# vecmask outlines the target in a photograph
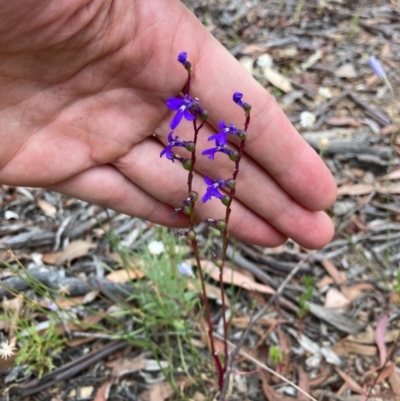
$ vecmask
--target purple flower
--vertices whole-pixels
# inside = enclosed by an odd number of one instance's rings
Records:
[[[189,263],[185,262],[183,262],[177,265],[177,267],[180,274],[190,276],[192,277],[194,276],[193,272],[192,267]]]
[[[56,303],[52,302],[53,303],[50,303],[47,307],[49,310],[54,311],[54,312],[58,310],[58,305]]]
[[[246,113],[246,115],[249,115],[251,109],[251,105],[242,101],[243,95],[243,94],[239,92],[235,92],[233,95],[233,101],[241,107],[243,108]]]
[[[160,154],[160,157],[166,155],[167,159],[174,161],[177,157],[172,153],[172,149],[174,146],[181,147],[185,147],[188,145],[183,141],[179,140],[179,136],[176,136],[174,140],[173,135],[173,131],[171,131],[168,135],[168,140],[169,144],[165,147]]]
[[[373,56],[370,56],[368,60],[370,66],[374,72],[379,78],[383,80],[386,79],[386,75],[384,70],[382,66],[378,60]]]
[[[225,196],[218,190],[218,188],[225,187],[227,186],[226,182],[218,178],[216,182],[212,180],[207,176],[206,175],[204,179],[208,187],[206,191],[206,192],[202,198],[202,202],[204,203],[211,199],[213,196],[219,199],[221,199]]]
[[[219,152],[226,154],[229,156],[230,156],[236,151],[234,151],[230,149],[225,146],[216,146],[216,147],[204,150],[202,153],[202,155],[208,156],[209,159],[214,160],[215,156],[216,153]]]
[[[233,95],[233,101],[240,106],[242,107],[246,104],[241,100],[243,98],[243,94],[239,92],[235,92]]]
[[[181,52],[180,54],[179,52],[178,58],[178,62],[184,65],[186,63],[187,57],[187,52]]]
[[[232,123],[228,126],[227,127],[225,123],[226,122],[222,121],[219,124],[220,131],[216,134],[212,135],[208,138],[208,141],[215,140],[217,148],[219,146],[226,146],[227,144],[227,135],[230,134],[237,135],[240,133],[239,132]]]
[[[173,118],[170,124],[170,128],[173,130],[178,126],[184,116],[188,121],[192,121],[197,117],[189,110],[194,106],[198,107],[198,100],[194,102],[192,98],[188,95],[185,95],[184,98],[171,98],[167,99],[166,103],[168,108],[177,112]]]

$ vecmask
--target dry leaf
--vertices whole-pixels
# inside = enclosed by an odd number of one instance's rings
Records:
[[[222,299],[221,292],[220,288],[211,284],[207,283],[205,283],[206,290],[207,294],[207,297],[211,299],[217,299],[221,301],[222,304]],[[230,306],[230,301],[225,291],[224,292],[225,304],[226,306]]]
[[[275,292],[272,288],[266,285],[254,282],[252,279],[245,275],[234,270],[227,266],[224,266],[223,270],[222,281],[227,284],[232,284],[236,286],[240,287],[249,291],[256,291],[269,294],[274,294]],[[212,277],[214,280],[219,281],[220,269],[211,262],[203,259],[202,263],[203,271]]]
[[[362,387],[349,375],[337,367],[334,367],[335,370],[339,375],[346,383],[349,388],[353,391],[358,393],[362,393]]]
[[[108,399],[111,387],[114,383],[114,381],[111,381],[104,384],[98,389],[95,397],[93,401],[107,401]]]
[[[300,365],[298,368],[298,386],[307,393],[310,393],[310,388],[309,379],[307,374]],[[308,401],[309,399],[306,395],[300,392],[297,395],[297,400],[302,401]]]
[[[268,381],[268,377],[266,374],[262,373],[260,374],[262,383],[262,387],[264,394],[268,401],[293,401],[293,398],[287,396],[281,393],[278,393],[274,388],[269,385]]]
[[[249,44],[244,47],[244,48],[241,52],[241,53],[246,55],[250,55],[263,52],[265,51],[265,47],[261,45],[255,44]]]
[[[383,181],[386,180],[395,180],[400,179],[400,169],[398,169],[393,171],[387,175],[384,176],[379,179]]]
[[[263,73],[266,79],[274,86],[286,93],[293,91],[293,88],[289,80],[284,76],[270,67],[266,66],[264,67],[263,68]]]
[[[379,373],[377,378],[376,379],[376,384],[378,384],[384,382],[393,372],[395,368],[395,364],[393,363],[388,363],[387,365],[383,367],[383,368]]]
[[[91,241],[81,240],[77,240],[70,243],[58,256],[56,262],[57,265],[61,265],[67,262],[71,262],[73,260],[87,255],[90,249],[96,248],[96,244],[92,243]]]
[[[332,117],[324,121],[328,124],[334,126],[345,126],[358,127],[361,125],[358,121],[351,117]]]
[[[327,292],[325,298],[325,302],[324,306],[327,308],[336,309],[342,309],[348,306],[350,302],[340,291],[335,288],[330,288]]]
[[[374,189],[374,185],[362,184],[347,184],[349,185],[344,185],[338,188],[338,196],[348,195],[350,196],[354,196],[370,194]]]
[[[366,331],[358,334],[352,335],[347,336],[346,338],[347,340],[356,342],[364,344],[375,344],[375,335],[374,331],[370,330],[372,331]],[[391,330],[391,331],[385,333],[385,343],[388,343],[396,341],[399,336],[400,332],[400,330]]]
[[[352,353],[359,355],[369,356],[373,356],[377,355],[377,348],[374,346],[362,344],[350,341],[346,341],[346,339],[343,339],[332,347],[333,351],[338,355],[346,355]]]
[[[61,252],[56,252],[54,253],[47,253],[42,255],[42,259],[43,263],[47,264],[52,265],[56,264],[57,259],[60,253]]]
[[[143,354],[142,354],[134,358],[123,358],[115,360],[106,364],[108,368],[112,368],[112,376],[117,378],[129,373],[135,372],[144,369],[147,365]]]
[[[107,280],[112,282],[121,284],[126,282],[132,280],[139,278],[142,278],[146,275],[143,271],[136,268],[131,267],[129,268],[116,270],[110,273],[106,276]]]
[[[386,363],[387,355],[387,351],[385,341],[385,337],[387,330],[388,320],[389,318],[387,314],[384,314],[379,320],[376,327],[375,332],[375,341],[377,345],[379,351],[380,361],[380,366],[382,366]]]
[[[358,75],[353,64],[351,63],[347,63],[345,64],[344,64],[338,68],[336,70],[334,73],[335,76],[341,78],[346,78],[348,79],[357,77]]]
[[[236,327],[245,329],[251,321],[251,317],[249,316],[241,316],[243,317],[232,318],[231,323]],[[261,317],[261,318],[257,320],[257,325],[264,325],[269,327],[271,326],[275,326],[278,324],[282,324],[287,322],[284,320],[277,320],[279,319]]]
[[[388,380],[393,392],[396,396],[395,399],[396,401],[400,401],[400,378],[398,373],[395,368],[389,377]]]
[[[346,297],[348,299],[352,302],[352,301],[365,291],[372,291],[374,290],[374,286],[372,284],[368,283],[360,283],[350,286],[341,286],[341,291]]]
[[[339,272],[334,264],[329,260],[325,259],[321,263],[327,272],[336,284],[341,284],[345,282],[347,278],[345,272]]]
[[[57,208],[45,200],[43,199],[38,199],[37,202],[38,205],[41,210],[47,215],[51,217],[53,217],[55,216],[57,212]]]

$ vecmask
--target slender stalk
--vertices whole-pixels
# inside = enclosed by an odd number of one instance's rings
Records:
[[[227,229],[231,212],[231,205],[235,195],[236,189],[232,188],[229,194],[229,201],[226,208],[226,214],[225,219],[226,225],[222,233],[223,240],[222,253],[222,265],[220,269],[219,281],[221,294],[222,304],[222,312],[224,339],[224,360],[223,373],[225,373],[227,369],[228,359],[228,346],[227,342],[228,338],[228,327],[226,319],[226,309],[224,293],[223,280],[223,268],[226,258],[226,253],[228,245],[228,233]],[[239,148],[238,157],[235,163],[235,167],[233,175],[233,180],[237,181],[236,180],[239,173],[239,167],[241,158],[244,152],[244,150],[246,139],[242,139]],[[248,127],[250,123],[250,114],[246,112],[246,118],[244,127],[244,131],[247,132]]]
[[[213,332],[213,325],[210,308],[207,295],[204,276],[199,255],[198,244],[195,238],[191,240],[192,249],[194,253],[202,287],[204,305],[205,305],[206,320],[208,325],[208,333],[211,353],[217,373],[219,389],[222,389],[224,377],[224,368],[222,366],[221,361],[215,350],[215,342]],[[204,122],[197,126],[197,117],[193,122],[194,134],[193,141],[195,145],[195,149],[191,155],[191,167],[189,171],[187,184],[188,188],[188,195],[190,199],[190,206],[191,210],[189,224],[189,231],[194,231],[195,206],[196,200],[191,197],[195,163],[196,163],[196,149],[198,134],[204,125]],[[190,74],[188,74],[188,80],[185,89],[190,88]]]

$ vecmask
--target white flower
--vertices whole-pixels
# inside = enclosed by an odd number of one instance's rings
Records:
[[[64,295],[69,295],[70,293],[69,289],[69,285],[67,284],[68,285],[63,285],[59,283],[59,290],[58,290],[60,294],[66,296]]]
[[[155,240],[151,242],[148,245],[149,252],[154,255],[158,255],[164,252],[165,248],[164,244],[160,241],[155,241]]]
[[[0,348],[0,356],[2,359],[6,359],[14,354],[16,349],[14,344],[11,343],[7,341],[3,342],[2,341]]]
[[[312,128],[316,120],[316,116],[313,114],[307,111],[303,111],[300,115],[300,123],[303,128]]]

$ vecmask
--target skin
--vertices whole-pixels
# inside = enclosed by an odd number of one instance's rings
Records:
[[[158,156],[167,142],[170,120],[174,114],[165,107],[165,99],[179,95],[186,81],[186,72],[176,59],[180,51],[186,51],[195,71],[190,94],[199,98],[202,107],[209,111],[210,117],[199,139],[199,150],[213,146],[206,138],[217,131],[219,119],[235,123],[240,129],[244,123],[244,111],[232,102],[232,94],[237,91],[244,93],[243,100],[252,105],[251,122],[237,185],[237,200],[233,204],[229,232],[243,240],[265,246],[277,246],[290,237],[307,248],[318,248],[330,241],[333,233],[332,223],[323,210],[330,207],[336,198],[335,182],[324,164],[296,131],[270,95],[240,65],[178,0],[28,0],[12,1],[0,0],[0,183],[15,186],[44,187],[125,213],[168,226],[183,227],[187,224],[187,216],[170,217],[173,208],[178,207],[186,196],[187,172],[179,165]],[[199,156],[193,185],[202,197],[205,191],[204,176],[230,178],[233,166],[226,155],[218,154],[214,162]],[[197,206],[197,219],[223,218],[224,206],[216,199],[205,204]],[[190,140],[192,124],[184,120],[175,132],[184,140]]]

